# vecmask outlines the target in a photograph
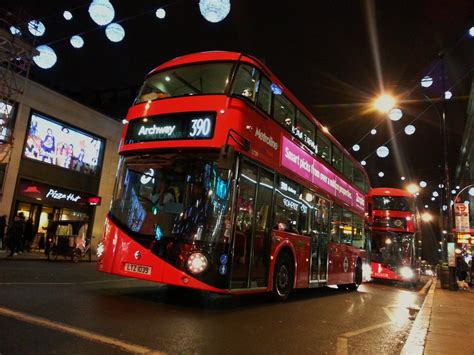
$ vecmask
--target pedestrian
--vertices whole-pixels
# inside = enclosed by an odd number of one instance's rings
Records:
[[[468,269],[468,265],[465,260],[462,254],[457,257],[456,264],[456,271],[459,282],[459,285],[461,289],[468,289],[469,287],[466,281]]]
[[[0,215],[0,240],[1,248],[4,249],[5,249],[5,238],[6,220],[7,220],[6,215],[2,215],[1,217]]]
[[[9,257],[17,255],[20,250],[23,236],[24,228],[24,223],[22,220],[23,215],[21,212],[19,215],[15,216],[13,221],[9,226],[7,233],[8,241],[8,246],[10,250]]]
[[[34,231],[32,218],[31,217],[26,220],[24,227],[24,248],[28,253],[31,249],[31,244],[33,240],[35,235]]]

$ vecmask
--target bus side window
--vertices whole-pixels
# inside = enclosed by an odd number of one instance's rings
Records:
[[[342,233],[341,234],[341,243],[352,245],[353,222],[352,217],[352,213],[347,210],[343,209],[342,216],[342,228],[340,229]]]
[[[250,100],[254,102],[255,101],[256,85],[258,81],[259,77],[259,72],[253,67],[249,65],[245,64],[240,64],[237,73],[235,77],[233,86],[232,90],[232,94],[245,97]]]
[[[333,204],[332,208],[331,219],[331,223],[330,238],[331,242],[340,243],[340,237],[342,233],[340,231],[342,227],[341,218],[342,210],[343,209],[335,204]]]
[[[256,89],[257,87],[257,101],[256,103],[258,107],[268,114],[272,113],[271,112],[271,81],[265,77],[263,75],[258,83]]]

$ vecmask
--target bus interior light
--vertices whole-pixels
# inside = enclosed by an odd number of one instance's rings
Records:
[[[201,253],[197,252],[195,252],[190,255],[188,259],[187,264],[189,271],[194,274],[199,274],[203,272],[207,269],[208,265],[208,261],[206,256]]]

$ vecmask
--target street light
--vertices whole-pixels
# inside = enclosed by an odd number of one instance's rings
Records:
[[[417,185],[413,183],[408,185],[405,188],[408,192],[414,195],[419,191],[419,189]]]
[[[421,218],[423,222],[431,222],[433,220],[433,216],[428,212],[425,212],[421,214]]]
[[[391,111],[394,107],[396,103],[396,99],[392,95],[386,94],[384,94],[375,99],[375,100],[373,104],[374,108],[378,111],[383,113],[387,113]]]

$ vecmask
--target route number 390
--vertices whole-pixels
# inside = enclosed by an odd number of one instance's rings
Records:
[[[192,127],[191,125],[190,137],[200,137],[204,136],[205,137],[209,136],[211,129],[211,121],[208,117],[203,119],[192,119],[191,121]]]

